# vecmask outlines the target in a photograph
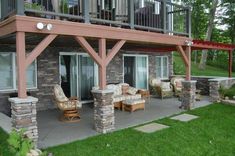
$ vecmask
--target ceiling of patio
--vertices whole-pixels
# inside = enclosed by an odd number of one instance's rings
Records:
[[[127,42],[122,48],[122,50],[138,51],[142,51],[144,49],[154,49],[154,51],[156,51],[156,49],[168,48],[170,49],[175,48],[169,45],[157,44],[148,43],[138,42]],[[55,47],[81,47],[75,40],[72,36],[57,36],[57,37],[50,45],[50,46]],[[43,40],[46,35],[42,34],[38,34],[28,33],[26,35],[26,45],[37,45]],[[10,34],[6,36],[0,38],[0,44],[15,44],[16,42],[16,34],[14,33],[15,34]],[[98,39],[94,38],[87,38],[87,40],[94,48],[98,48]],[[118,40],[107,40],[107,47],[110,49],[116,44]]]

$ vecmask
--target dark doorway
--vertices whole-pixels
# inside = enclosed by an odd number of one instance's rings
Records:
[[[124,59],[124,82],[129,84],[131,86],[135,86],[135,57],[129,56],[125,56]]]

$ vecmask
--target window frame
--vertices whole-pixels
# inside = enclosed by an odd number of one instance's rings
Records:
[[[16,59],[16,53],[14,52],[0,52],[0,56],[2,54],[7,54],[11,53],[12,55],[12,70],[13,74],[12,72],[13,80],[12,78],[13,84],[13,88],[11,89],[0,89],[0,92],[11,92],[16,91],[18,90],[17,81],[17,70],[16,72],[17,67],[15,66],[17,66]],[[26,89],[29,90],[33,90],[38,88],[38,80],[37,75],[38,77],[37,70],[37,59],[34,60],[35,66],[35,86],[33,87],[28,87],[26,86]],[[27,85],[27,80],[26,81],[26,85]],[[25,78],[27,79],[27,77]],[[27,73],[27,70],[26,71]]]
[[[160,80],[165,80],[169,79],[169,56],[156,56],[155,58],[156,64],[156,77],[162,79]],[[160,64],[161,73],[160,78],[157,74],[158,74],[157,71],[157,67],[158,69],[157,64],[157,58],[160,58],[161,62],[160,61],[161,66]],[[164,63],[163,59],[166,58],[167,60],[167,76],[165,77],[163,76],[164,72],[163,73],[164,67]]]

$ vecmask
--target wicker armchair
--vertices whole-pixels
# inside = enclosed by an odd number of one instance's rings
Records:
[[[78,112],[78,108],[81,108],[82,105],[81,104],[76,97],[67,98],[64,93],[60,85],[55,85],[54,88],[54,93],[55,101],[58,107],[63,113],[61,117],[60,118],[61,121],[66,122],[75,122],[80,120],[80,116]]]
[[[174,77],[171,79],[171,83],[173,87],[174,95],[178,97],[179,97],[182,92],[182,81],[186,80],[185,79],[181,77]]]
[[[173,89],[171,84],[169,83],[171,82],[163,82],[159,79],[154,79],[150,80],[150,87],[152,94],[158,95],[162,100],[165,97],[172,97],[173,95]]]

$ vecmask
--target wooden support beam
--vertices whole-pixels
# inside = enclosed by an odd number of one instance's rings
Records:
[[[25,63],[26,58],[25,47],[25,32],[16,32],[16,47],[17,59],[17,63],[18,85],[18,97],[21,98],[25,98],[27,97],[26,82],[26,61]]]
[[[99,40],[99,55],[103,62],[104,59],[105,61],[106,55],[106,39],[102,38],[100,39]],[[104,62],[101,63],[104,64]]]
[[[91,57],[100,67],[102,65],[102,61],[98,54],[97,53],[86,40],[84,37],[76,36],[75,35],[75,39],[82,47]]]
[[[174,46],[176,45],[180,45],[184,46],[186,40],[190,41],[193,40],[187,37],[175,36],[171,36],[171,35],[152,32],[141,31],[137,30],[122,29],[118,29],[115,27],[111,27],[102,25],[88,24],[76,22],[56,20],[41,18],[25,16],[14,16],[10,19],[12,20],[16,20],[16,30],[19,31],[35,33],[46,34],[53,34],[64,35],[79,36],[97,38],[101,38],[121,40],[125,40],[138,43],[152,43],[157,44],[170,45]],[[39,22],[45,23],[49,23],[53,25],[53,29],[49,31],[48,30],[44,30],[42,31],[35,28],[35,24]]]
[[[26,60],[26,67],[30,65],[45,49],[57,36],[58,35],[51,35],[53,34],[49,35],[42,40],[34,49],[27,57]]]
[[[233,60],[232,62],[233,58],[232,55],[232,50],[230,50],[228,51],[229,55],[229,67],[228,72],[229,70],[229,75],[228,75],[231,79],[232,75],[232,66]]]
[[[106,39],[102,38],[100,39],[99,40],[99,56],[101,59],[101,65],[99,67],[99,86],[101,90],[105,89],[106,87],[106,66],[105,62],[106,58]]]
[[[126,42],[125,40],[120,40],[120,42],[119,40],[108,54],[106,60],[106,65],[108,65],[112,59],[119,51]]]
[[[97,53],[86,40],[84,37],[76,36],[75,35],[75,39],[83,48],[83,49],[87,51],[87,52],[94,60],[99,66],[99,86],[101,90],[105,89],[106,87],[106,70],[109,63],[112,59],[118,52],[122,46],[123,46],[126,41],[125,40],[121,40],[117,42],[117,43],[108,54],[108,57],[107,54],[106,39],[104,38],[100,38],[99,41],[99,52]]]
[[[189,81],[191,80],[191,48],[189,45],[187,48],[186,46],[186,51],[185,51],[188,61],[188,65],[186,65],[186,80]]]
[[[189,61],[182,47],[183,46],[176,46],[177,51],[180,53],[186,66],[190,65],[189,64]]]

